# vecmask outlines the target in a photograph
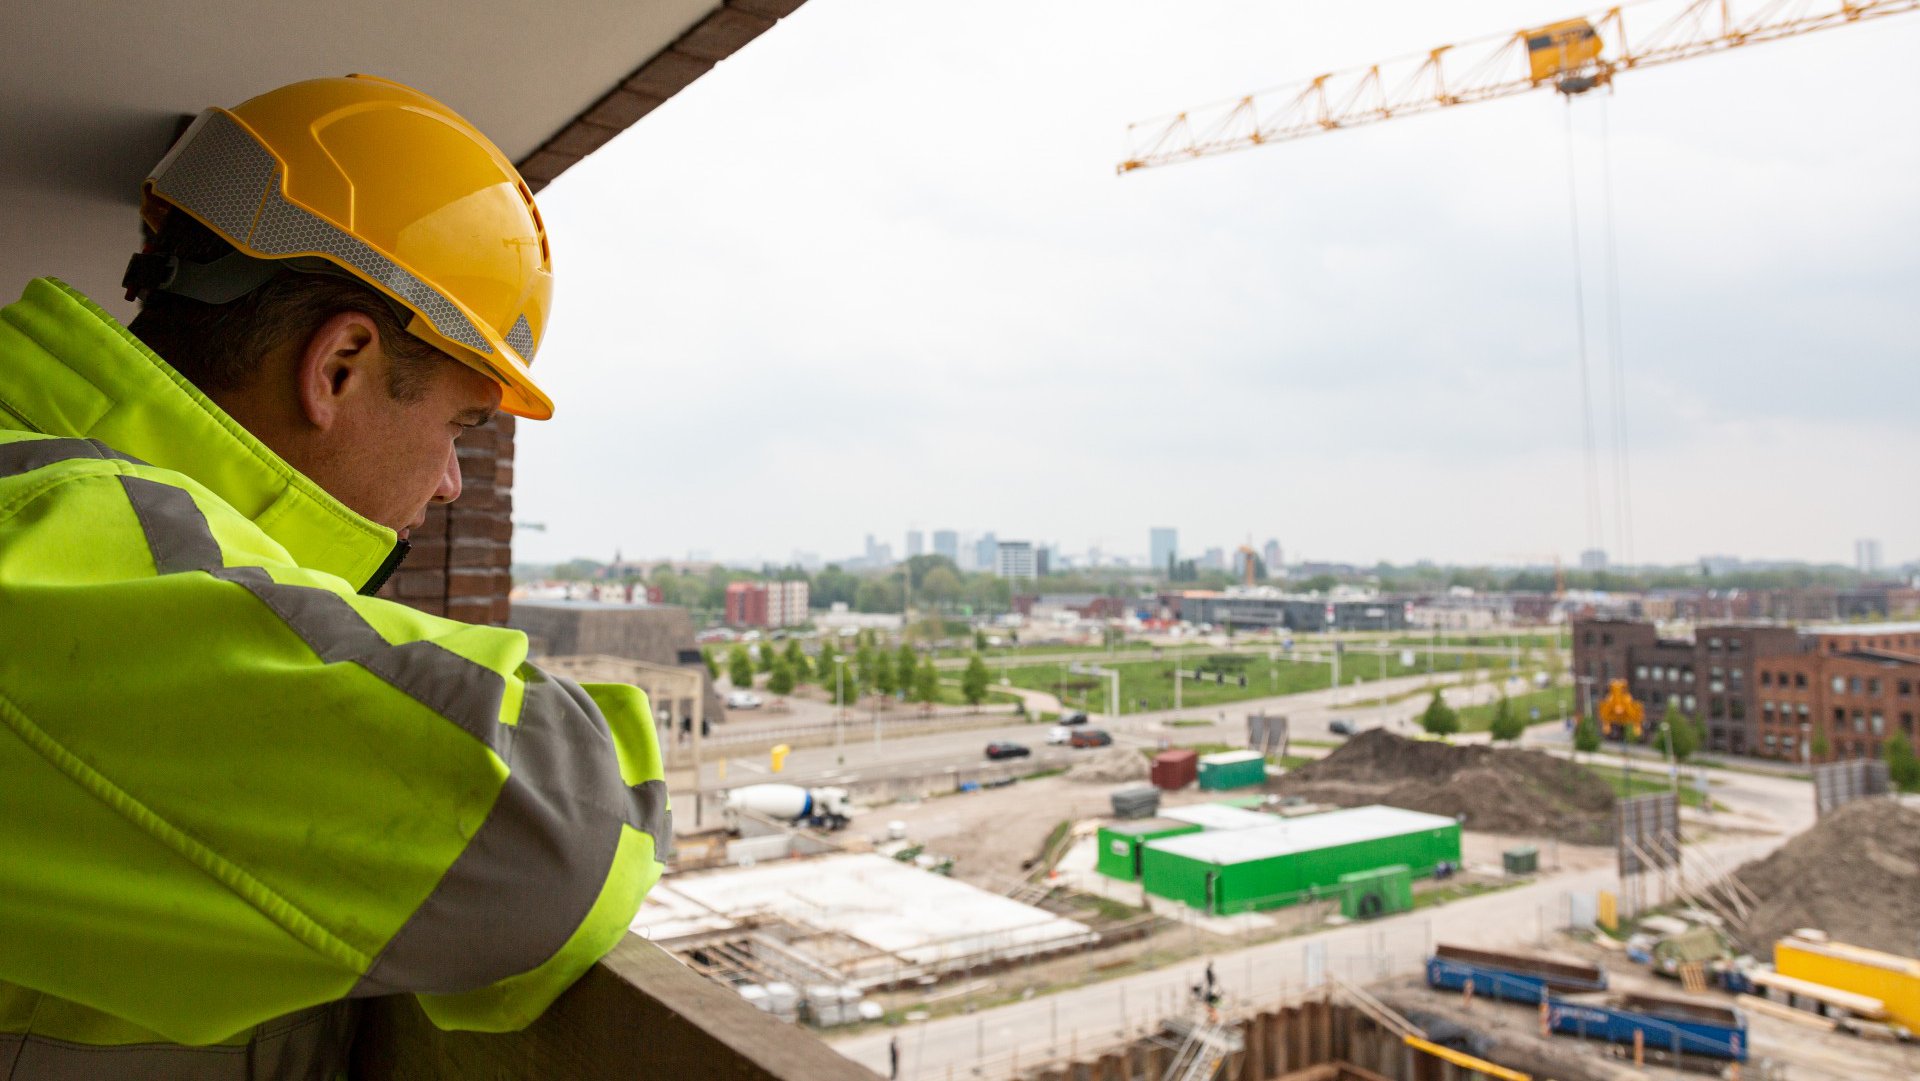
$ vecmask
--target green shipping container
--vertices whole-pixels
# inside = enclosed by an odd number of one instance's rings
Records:
[[[1439,861],[1461,862],[1460,827],[1450,818],[1377,805],[1293,818],[1273,826],[1162,839],[1144,844],[1141,855],[1141,873],[1146,891],[1217,915],[1279,907],[1330,894],[1340,888],[1341,876],[1402,865],[1414,876],[1428,875]]]
[[[1536,873],[1538,864],[1538,849],[1533,846],[1519,846],[1503,851],[1503,864],[1505,872],[1510,875],[1524,875]]]
[[[1403,864],[1340,876],[1339,883],[1342,891],[1342,912],[1348,919],[1370,919],[1392,913],[1409,911],[1413,908],[1412,877],[1411,870]]]
[[[1097,837],[1098,850],[1096,868],[1099,873],[1123,881],[1136,881],[1139,877],[1142,846],[1150,841],[1202,831],[1201,825],[1169,819],[1149,819],[1112,824],[1100,827]]]
[[[1223,790],[1261,785],[1265,780],[1265,759],[1259,752],[1249,750],[1201,755],[1198,766],[1198,783],[1200,788],[1208,790]]]

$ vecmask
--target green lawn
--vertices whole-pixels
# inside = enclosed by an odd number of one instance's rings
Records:
[[[1668,777],[1638,770],[1624,775],[1617,765],[1612,768],[1604,761],[1590,760],[1584,764],[1588,770],[1610,785],[1621,798],[1672,791],[1672,786]],[[1679,802],[1685,806],[1699,808],[1703,803],[1703,796],[1688,778],[1683,777],[1678,794]]]
[[[1200,708],[1326,688],[1331,684],[1331,664],[1286,660],[1271,662],[1257,654],[1228,654],[1216,650],[1182,655],[1181,705]],[[1072,708],[1103,712],[1108,706],[1109,677],[1071,672],[1066,664],[1045,664],[1005,668],[1005,676],[1015,686],[1054,693]],[[1174,659],[1124,661],[1108,666],[1120,672],[1123,714],[1174,707]],[[1428,673],[1426,654],[1416,651],[1413,665],[1402,665],[1398,651],[1386,655],[1350,654],[1341,661],[1341,683],[1347,685]],[[1436,654],[1432,670],[1448,673],[1476,667],[1501,675],[1507,671],[1506,659],[1488,654]],[[989,660],[989,670],[997,681],[1001,674]],[[1202,679],[1194,679],[1195,666],[1205,669]]]
[[[1573,693],[1571,687],[1558,687],[1515,695],[1509,698],[1510,707],[1531,724],[1530,710],[1537,707],[1540,711],[1540,722],[1560,719],[1573,710]],[[1458,708],[1463,731],[1474,732],[1488,730],[1496,708],[1495,702]]]

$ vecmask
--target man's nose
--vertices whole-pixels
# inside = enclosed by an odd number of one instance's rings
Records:
[[[450,447],[442,478],[434,493],[433,502],[440,503],[450,503],[457,499],[462,490],[462,476],[456,447]]]

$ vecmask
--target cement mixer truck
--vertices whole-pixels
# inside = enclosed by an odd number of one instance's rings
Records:
[[[741,812],[750,812],[770,818],[820,829],[839,830],[848,824],[851,811],[847,789],[833,787],[812,789],[790,784],[766,783],[735,788],[727,793],[724,811],[725,822],[729,831],[738,832],[738,822]]]

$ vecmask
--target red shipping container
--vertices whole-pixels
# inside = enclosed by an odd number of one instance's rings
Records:
[[[1152,761],[1151,782],[1157,788],[1170,791],[1179,789],[1195,782],[1197,775],[1198,756],[1195,751],[1183,749],[1163,751]]]

